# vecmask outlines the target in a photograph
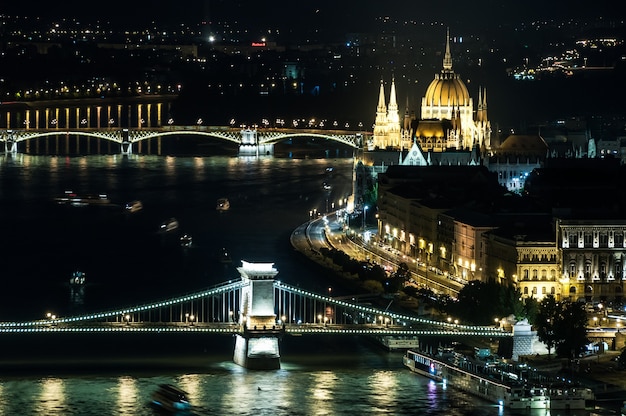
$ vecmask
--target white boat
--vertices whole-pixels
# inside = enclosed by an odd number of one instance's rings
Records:
[[[142,202],[138,200],[134,200],[134,201],[129,202],[125,205],[125,209],[127,212],[134,213],[143,209],[143,207]]]
[[[182,247],[190,247],[192,244],[192,238],[190,235],[186,234],[184,234],[180,239],[181,248]]]
[[[160,227],[160,231],[163,232],[167,233],[178,229],[179,225],[178,221],[174,218],[173,217],[168,220],[163,222]]]
[[[419,348],[419,341],[417,337],[413,336],[379,336],[374,339],[379,343],[386,349],[390,351],[402,350],[413,349]]]
[[[84,285],[86,280],[86,274],[80,271],[74,271],[70,279],[70,285],[75,286],[77,286]]]
[[[110,199],[108,198],[107,194],[103,194],[93,195],[89,194],[83,195],[77,193],[70,190],[64,192],[64,194],[55,198],[56,202],[61,205],[69,205],[79,207],[91,205],[107,205],[111,203]]]
[[[168,384],[160,384],[157,389],[152,395],[151,399],[154,406],[168,412],[174,413],[190,411],[191,407],[190,403],[187,398],[187,393],[175,386]]]
[[[522,380],[516,375],[505,371],[494,365],[487,365],[480,367],[481,360],[474,360],[456,353],[448,353],[440,354],[436,357],[412,350],[407,350],[403,358],[403,364],[414,372],[454,387],[509,409],[545,409],[564,410],[585,409],[587,405],[595,399],[593,392],[587,388],[570,384],[555,384],[543,386],[535,385],[530,380]]]
[[[218,211],[228,211],[230,207],[230,203],[228,199],[226,198],[220,198],[217,200],[216,209]]]

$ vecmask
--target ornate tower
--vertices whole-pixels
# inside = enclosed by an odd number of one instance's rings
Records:
[[[368,145],[369,150],[374,150],[374,148],[384,149],[388,145],[387,124],[387,108],[385,102],[384,85],[381,79],[377,109],[372,142]]]

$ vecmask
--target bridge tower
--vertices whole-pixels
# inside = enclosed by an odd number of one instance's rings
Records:
[[[274,308],[274,278],[278,272],[274,267],[273,263],[253,263],[242,261],[242,266],[237,268],[245,285],[241,292],[241,310],[239,316],[239,323],[243,328],[242,334],[237,334],[233,360],[236,364],[249,369],[259,369],[263,370],[280,368],[280,355],[278,341],[284,332],[284,328],[277,324]]]

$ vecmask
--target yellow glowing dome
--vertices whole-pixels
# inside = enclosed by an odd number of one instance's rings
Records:
[[[470,97],[467,89],[465,85],[458,75],[451,71],[444,71],[440,74],[436,75],[435,79],[431,82],[426,92],[424,104],[428,106],[465,106],[469,105]]]

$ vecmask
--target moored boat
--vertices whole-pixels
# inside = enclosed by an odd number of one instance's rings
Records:
[[[454,352],[447,352],[433,356],[413,350],[407,350],[403,358],[403,364],[414,372],[454,387],[509,409],[545,409],[564,410],[585,409],[595,398],[591,389],[567,383],[555,384],[536,384],[531,380],[525,379],[494,364],[470,358]]]

